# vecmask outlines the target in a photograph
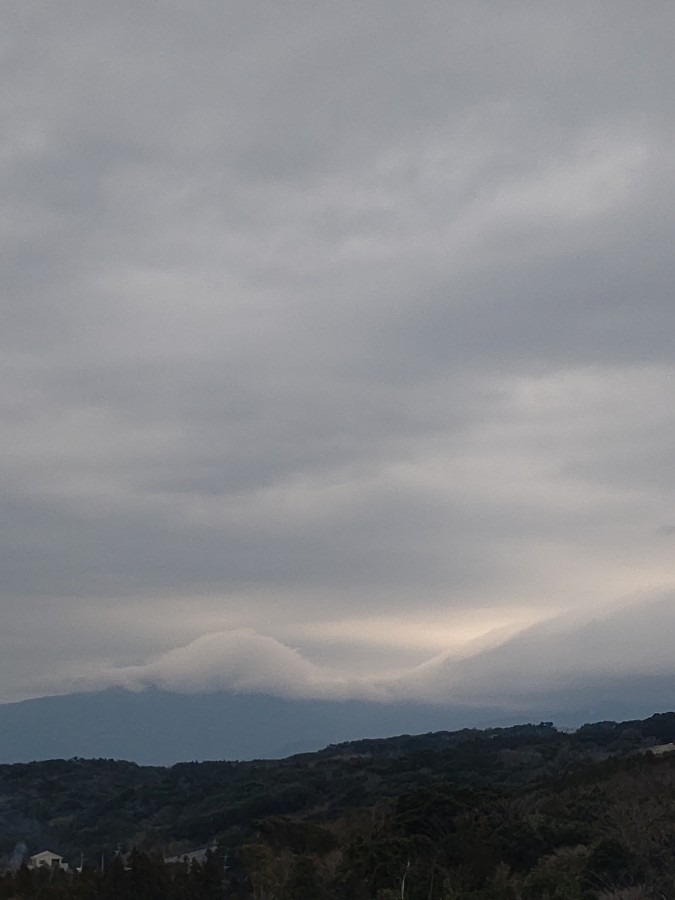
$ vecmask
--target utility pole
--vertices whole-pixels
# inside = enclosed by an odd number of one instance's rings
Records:
[[[405,893],[406,881],[410,867],[410,859],[408,859],[404,873],[401,882],[400,900],[405,900]]]

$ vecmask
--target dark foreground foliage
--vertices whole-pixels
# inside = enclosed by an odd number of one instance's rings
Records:
[[[161,859],[133,850],[127,858],[115,857],[102,871],[86,867],[74,873],[48,869],[29,869],[25,866],[0,878],[0,900],[11,900],[15,898],[43,898],[49,900],[134,900],[216,900],[223,897],[224,880],[223,861],[219,854],[210,854],[203,863],[182,863],[167,865]]]
[[[281,761],[183,764],[165,770],[106,760],[70,760],[0,767],[0,848],[8,858],[17,840],[28,844],[31,852],[49,847],[75,862],[88,861],[80,874],[18,869],[0,878],[0,900],[61,897],[133,900],[230,898],[234,900],[515,900],[671,900],[675,897],[675,757],[666,745],[675,740],[675,714],[662,714],[641,722],[589,724],[572,735],[559,732],[548,723],[484,731],[471,730],[350,743]],[[162,859],[216,840],[219,849],[203,863],[165,865]]]

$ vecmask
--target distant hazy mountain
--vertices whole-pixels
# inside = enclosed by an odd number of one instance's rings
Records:
[[[285,700],[259,695],[204,694],[187,696],[152,690],[141,693],[111,690],[96,694],[79,694],[0,705],[0,763],[53,758],[92,757],[127,759],[146,764],[170,764],[182,760],[275,758],[320,748],[330,743],[360,738],[484,726],[553,719],[560,725],[575,726],[589,720],[638,717],[654,710],[662,698],[664,708],[674,700],[668,684],[652,685],[645,683],[623,702],[616,699],[624,691],[619,684],[593,697],[591,689],[577,692],[575,706],[553,715],[545,707],[527,712],[492,709],[475,709],[402,703],[388,705],[356,701]]]
[[[260,695],[203,694],[190,696],[152,690],[136,694],[117,689],[95,694],[79,694],[0,705],[0,761],[7,762],[79,756],[128,759],[147,764],[168,764],[184,760],[273,758],[322,747],[333,742],[368,736],[379,736],[461,727],[466,724],[478,724],[486,719],[485,711],[469,713],[440,707],[405,704],[385,705],[355,701],[339,702],[304,700],[286,700]]]

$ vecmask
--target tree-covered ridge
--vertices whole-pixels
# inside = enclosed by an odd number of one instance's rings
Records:
[[[133,873],[140,866],[157,871],[165,896],[200,897],[199,864],[185,871],[163,866],[161,859],[216,840],[229,865],[219,877],[218,897],[313,900],[404,898],[408,900],[465,900],[628,897],[675,898],[675,756],[659,751],[675,739],[675,714],[667,713],[642,721],[588,725],[569,735],[546,723],[482,731],[474,730],[351,742],[279,761],[183,763],[167,769],[109,760],[61,760],[0,767],[0,850],[7,860],[19,840],[33,851],[49,847],[77,863],[81,853],[92,867],[102,859],[131,859],[115,890],[128,898],[150,896]],[[60,876],[45,882],[41,873],[6,875],[0,896],[47,896],[58,888],[84,898],[107,895],[106,875],[85,869],[82,875]]]

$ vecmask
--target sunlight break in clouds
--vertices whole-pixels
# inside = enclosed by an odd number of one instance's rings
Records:
[[[145,665],[119,668],[73,679],[61,686],[63,692],[118,687],[136,691],[151,687],[183,693],[200,693],[224,690],[236,693],[265,694],[281,698],[358,699],[392,703],[409,701],[453,705],[493,706],[497,701],[507,710],[547,703],[552,712],[564,706],[579,690],[603,692],[608,681],[623,686],[626,681],[672,674],[671,636],[675,618],[672,596],[640,598],[592,612],[565,614],[515,633],[486,634],[458,654],[446,650],[416,666],[375,676],[350,676],[306,659],[301,653],[268,636],[246,629],[204,635],[184,646],[171,650]],[[648,658],[643,648],[650,647]]]

